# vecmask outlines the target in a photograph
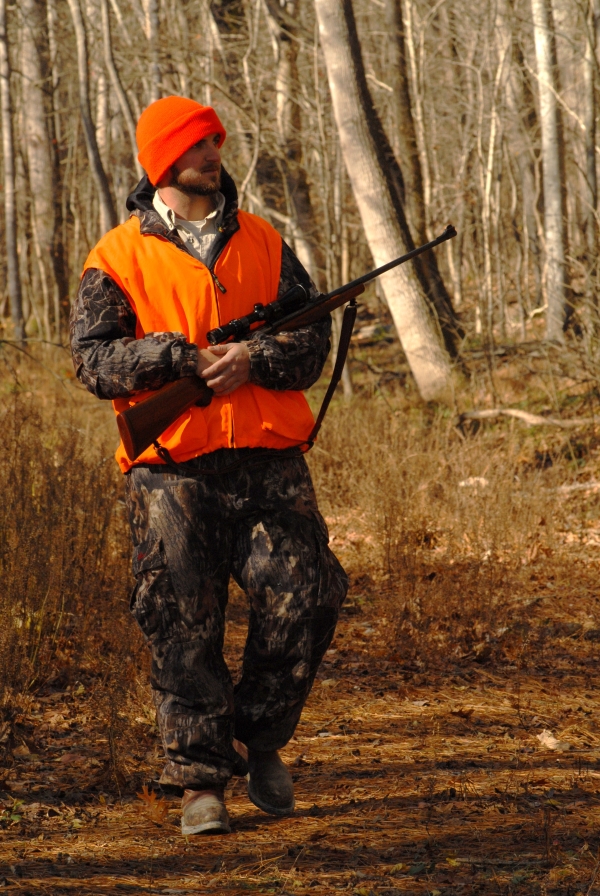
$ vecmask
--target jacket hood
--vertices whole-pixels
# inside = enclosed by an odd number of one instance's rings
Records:
[[[128,197],[126,201],[126,206],[129,212],[133,212],[137,210],[142,211],[146,211],[152,208],[153,198],[156,191],[156,187],[152,185],[147,175],[145,174]],[[226,209],[233,203],[237,204],[237,188],[232,178],[223,166],[221,172],[221,193],[224,195],[226,203]]]

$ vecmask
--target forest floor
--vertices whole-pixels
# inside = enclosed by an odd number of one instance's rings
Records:
[[[453,420],[384,390],[379,357],[365,368],[374,381],[370,401],[334,409],[309,463],[330,527],[332,546],[352,576],[349,597],[297,730],[282,755],[293,771],[297,801],[293,818],[269,818],[249,803],[242,779],[235,779],[226,795],[233,826],[230,836],[181,837],[179,800],[162,795],[154,783],[161,771],[161,753],[149,694],[147,652],[127,612],[128,540],[116,474],[83,504],[106,459],[103,447],[88,449],[93,435],[115,430],[110,410],[79,391],[74,404],[59,383],[55,416],[48,398],[47,423],[34,422],[6,456],[15,469],[2,480],[6,509],[22,498],[21,528],[31,526],[15,562],[14,583],[0,590],[0,618],[14,622],[35,661],[39,654],[32,620],[43,619],[46,596],[54,587],[56,642],[39,676],[7,690],[0,743],[0,892],[27,894],[273,894],[295,896],[344,892],[358,896],[493,894],[524,896],[591,896],[600,894],[600,725],[598,721],[598,645],[600,641],[600,440],[596,422],[577,432],[523,426],[515,419],[459,433]],[[495,379],[503,404],[545,413],[546,391],[522,393],[534,362],[529,356],[506,365]],[[239,671],[247,619],[244,595],[231,591],[225,653],[234,678]],[[597,412],[598,390],[571,376],[551,413],[585,417]],[[96,531],[64,529],[74,565],[60,568],[62,553],[52,549],[63,520],[81,517],[113,532],[94,561]],[[49,386],[37,380],[24,395],[43,405]],[[80,433],[85,452],[72,461],[63,449]],[[82,572],[63,614],[64,581]],[[15,654],[0,655],[0,674],[7,679]],[[37,573],[36,588],[16,577],[22,567]],[[496,397],[474,397],[475,407],[494,404]],[[113,488],[113,513],[101,502]],[[41,485],[59,480],[45,498]],[[45,531],[54,504],[53,531]]]
[[[600,865],[600,741],[594,688],[598,631],[588,624],[597,601],[597,563],[576,551],[569,580],[545,563],[533,568],[517,599],[531,609],[514,656],[504,653],[502,665],[469,655],[425,675],[403,665],[388,638],[389,621],[359,581],[342,618],[295,736],[283,754],[293,770],[297,795],[296,815],[286,819],[268,818],[247,800],[244,780],[236,779],[226,795],[232,821],[232,835],[181,838],[179,804],[176,798],[140,799],[142,781],[151,787],[161,765],[151,714],[130,718],[129,736],[121,743],[123,784],[120,797],[109,777],[105,713],[98,713],[95,685],[83,671],[79,682],[66,690],[46,689],[34,698],[18,729],[15,763],[0,787],[4,826],[0,839],[0,884],[1,892],[71,894],[137,893],[170,894],[216,893],[327,894],[345,890],[360,896],[404,894],[592,894]],[[244,599],[236,593],[231,602],[228,625],[228,659],[232,668],[239,664],[245,633]]]

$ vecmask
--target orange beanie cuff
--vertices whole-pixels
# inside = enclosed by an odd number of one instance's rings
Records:
[[[139,153],[138,160],[147,173],[152,184],[156,185],[176,160],[195,144],[211,134],[218,133],[220,137],[218,145],[220,148],[225,140],[226,132],[218,116],[212,107],[202,105],[193,100],[182,97],[170,96],[155,101],[143,111],[137,124],[136,135]]]

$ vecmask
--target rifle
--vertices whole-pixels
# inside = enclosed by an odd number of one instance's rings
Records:
[[[431,241],[327,294],[320,294],[313,298],[302,284],[297,284],[280,298],[266,305],[256,304],[250,314],[209,331],[206,335],[208,343],[215,345],[231,341],[243,341],[257,331],[271,335],[300,328],[323,318],[347,302],[333,375],[314,427],[307,442],[314,441],[334,391],[340,379],[357,313],[356,297],[364,292],[365,284],[392,269],[455,236],[457,232],[452,225],[448,225],[442,234]],[[213,392],[199,376],[184,377],[168,384],[150,396],[117,415],[118,428],[128,458],[133,461],[188,409],[193,406],[207,407],[212,399]],[[200,349],[199,360],[203,370],[218,360],[209,350]]]

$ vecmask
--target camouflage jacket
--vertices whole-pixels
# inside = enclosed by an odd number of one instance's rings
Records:
[[[76,375],[89,391],[102,399],[125,397],[140,391],[159,388],[166,383],[195,372],[197,361],[197,346],[188,343],[182,333],[168,333],[136,339],[136,316],[125,294],[111,277],[101,270],[88,269],[83,277],[70,315],[71,349]],[[256,333],[247,343],[250,356],[250,382],[265,388],[279,390],[304,390],[313,385],[321,374],[330,346],[331,319],[328,318],[300,329],[269,336]],[[145,177],[127,200],[127,208],[140,218],[140,231],[145,234],[156,234],[171,241],[183,252],[188,252],[176,230],[170,230],[152,206],[153,187]],[[220,231],[207,260],[207,265],[211,270],[230,237],[239,229],[237,192],[231,177],[223,170],[222,190],[226,203]],[[278,298],[296,283],[302,283],[314,293],[315,287],[305,269],[287,244],[283,241]]]

